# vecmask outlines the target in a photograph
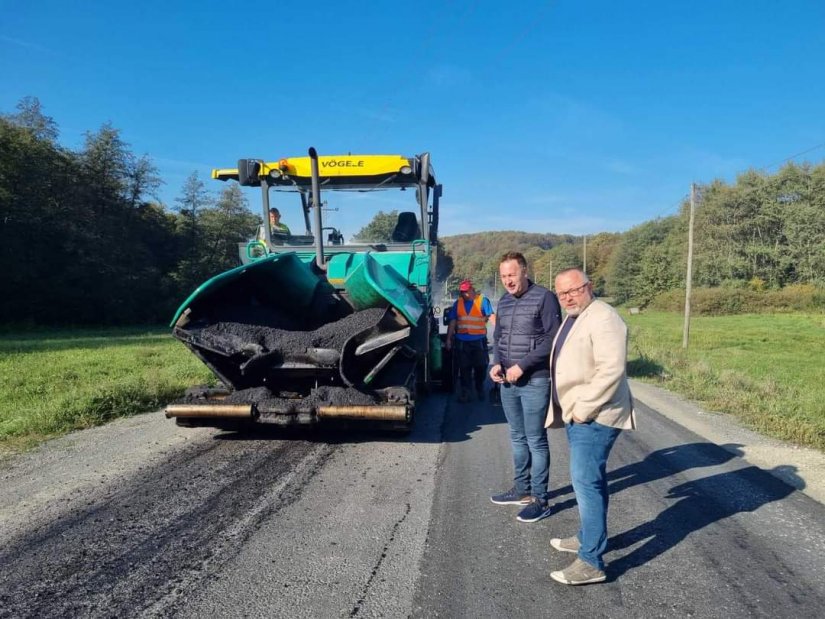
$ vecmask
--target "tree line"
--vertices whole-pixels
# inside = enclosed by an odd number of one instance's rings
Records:
[[[756,293],[780,290],[793,286],[815,296],[821,307],[825,285],[825,165],[788,163],[774,174],[751,170],[742,174],[731,184],[716,180],[699,188],[695,209],[693,283],[699,289],[745,290]],[[686,198],[677,214],[645,222],[623,233],[600,233],[586,238],[586,267],[598,293],[612,297],[617,303],[630,303],[644,307],[662,296],[672,308],[673,291],[685,289],[688,227],[690,206]],[[499,255],[510,250],[522,251],[529,261],[531,278],[544,285],[551,285],[556,273],[567,267],[584,267],[585,239],[580,236],[541,235],[513,232],[489,232],[444,238],[446,256],[453,267],[448,283],[455,284],[463,277],[472,277],[482,288],[493,289]]]
[[[163,181],[149,156],[133,154],[117,129],[108,124],[86,133],[83,147],[75,151],[59,145],[57,123],[43,113],[38,99],[29,97],[18,103],[17,112],[0,116],[0,324],[76,325],[162,323],[168,320],[182,300],[201,282],[239,263],[237,246],[252,236],[261,219],[250,211],[238,184],[229,184],[216,195],[193,172],[170,208],[160,202],[156,194]],[[756,294],[805,286],[823,300],[825,284],[825,164],[787,164],[774,174],[748,170],[731,183],[716,180],[700,188],[695,214],[694,287],[716,290],[738,290]],[[646,306],[659,300],[672,309],[685,282],[689,204],[686,200],[675,215],[645,222],[623,233],[600,233],[586,237],[586,269],[599,294],[613,297],[616,302]],[[491,296],[497,292],[498,259],[505,251],[522,251],[529,261],[531,278],[551,287],[556,273],[565,268],[585,266],[585,238],[573,235],[500,231],[443,237],[438,247],[437,276],[453,292],[462,278],[469,277]],[[364,240],[387,237],[397,219],[397,212],[381,213],[356,235]]]
[[[83,147],[74,151],[59,145],[57,123],[44,114],[38,99],[29,97],[19,102],[16,113],[0,116],[0,324],[77,325],[163,323],[170,319],[179,303],[203,280],[238,264],[237,243],[248,240],[261,220],[248,209],[240,188],[233,183],[214,196],[194,172],[187,180],[172,208],[168,208],[155,197],[162,180],[148,155],[136,156],[110,123],[86,133]]]

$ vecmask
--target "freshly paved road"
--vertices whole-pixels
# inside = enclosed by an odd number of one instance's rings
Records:
[[[578,518],[567,472],[567,450],[563,431],[551,432],[554,515],[539,524],[517,523],[516,508],[490,504],[488,494],[510,487],[511,471],[509,444],[501,409],[485,404],[460,405],[436,395],[422,407],[414,433],[402,439],[368,433],[247,435],[177,428],[159,414],[145,415],[67,437],[5,463],[0,471],[0,617],[220,616],[233,617],[512,617],[577,616],[632,617],[699,616],[816,617],[825,605],[825,507],[736,455],[735,445],[716,446],[640,404],[640,429],[619,438],[610,461],[611,508],[608,583],[575,589],[551,582],[548,574],[572,559],[549,548],[549,538],[575,534]],[[779,464],[783,478],[794,475],[788,464]]]
[[[551,431],[551,486],[555,511],[551,517],[534,525],[515,522],[516,508],[485,503],[485,495],[510,487],[509,445],[500,409],[475,410],[462,415],[458,407],[448,416],[428,542],[415,601],[414,616],[533,617],[674,617],[820,617],[825,603],[825,507],[731,453],[736,446],[721,447],[707,442],[638,402],[640,430],[624,433],[614,446],[609,465],[611,500],[609,528],[608,583],[585,587],[568,587],[549,581],[548,572],[565,567],[574,556],[550,550],[549,539],[576,534],[578,515],[568,477],[568,454],[564,430]]]

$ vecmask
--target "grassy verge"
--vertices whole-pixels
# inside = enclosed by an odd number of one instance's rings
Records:
[[[681,348],[683,317],[678,313],[648,312],[641,314],[624,316],[630,328],[629,371],[632,376],[655,383],[700,402],[710,410],[735,415],[753,429],[778,438],[825,450],[825,316],[821,314],[771,314],[701,317],[691,319],[690,344],[687,353]]]
[[[775,437],[825,450],[825,315],[767,314],[694,318],[691,324],[691,347],[686,354],[681,348],[682,318],[678,313],[646,312],[639,315],[624,315],[630,329],[629,371],[632,376],[655,383],[700,402],[710,410],[734,414],[752,428]],[[152,330],[130,329],[41,331],[22,334],[0,334],[0,453],[16,451],[65,432],[99,424],[113,418],[152,410],[181,395],[189,385],[213,381],[211,373],[182,345],[173,339],[165,327]]]
[[[166,402],[180,396],[189,385],[212,381],[210,372],[181,344],[173,339],[167,328],[149,329],[57,330],[31,332],[23,334],[0,334],[0,452],[11,452],[26,448],[45,438],[102,423],[113,418],[156,409]]]

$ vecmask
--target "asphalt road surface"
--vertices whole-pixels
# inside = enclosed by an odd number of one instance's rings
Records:
[[[492,505],[487,496],[512,485],[509,441],[501,409],[487,404],[460,405],[443,396],[433,396],[421,408],[413,434],[403,438],[367,432],[237,434],[205,429],[183,430],[158,414],[144,415],[54,441],[0,466],[0,617],[576,617],[819,617],[825,605],[825,507],[725,449],[705,441],[640,404],[639,430],[621,435],[609,462],[611,498],[608,583],[569,588],[551,581],[548,572],[565,567],[574,556],[551,550],[550,537],[574,535],[579,521],[567,471],[567,450],[563,431],[551,431],[553,516],[530,525],[515,521],[517,507]]]

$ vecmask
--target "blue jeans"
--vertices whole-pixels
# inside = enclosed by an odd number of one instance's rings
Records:
[[[550,382],[548,377],[532,378],[524,385],[506,383],[501,386],[500,393],[501,403],[509,426],[515,473],[514,479],[516,492],[546,499],[548,488],[550,458],[547,434],[544,424],[548,408],[550,394],[549,390]]]
[[[602,425],[595,422],[582,424],[567,424],[566,428],[570,451],[570,473],[579,511],[581,524],[577,537],[580,543],[579,558],[600,570],[605,570],[602,558],[607,546],[607,516],[609,496],[606,474],[606,465],[610,451],[621,430]]]

